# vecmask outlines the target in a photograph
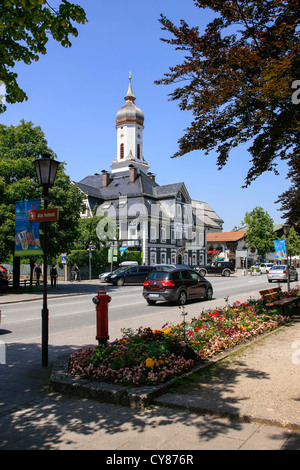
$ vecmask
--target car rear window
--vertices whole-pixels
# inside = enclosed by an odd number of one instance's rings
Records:
[[[152,271],[148,276],[148,280],[166,280],[171,279],[171,273],[167,271]]]

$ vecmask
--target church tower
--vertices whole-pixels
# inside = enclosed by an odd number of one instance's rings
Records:
[[[144,115],[142,110],[135,105],[136,98],[133,93],[131,82],[131,72],[129,78],[129,84],[127,93],[125,97],[125,103],[118,111],[116,117],[117,143],[117,156],[111,165],[112,173],[115,173],[128,170],[129,164],[141,169],[146,174],[149,167],[143,156],[143,143]]]

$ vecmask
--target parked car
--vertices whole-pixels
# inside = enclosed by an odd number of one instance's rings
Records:
[[[261,263],[259,267],[260,268],[260,272],[264,274],[266,274],[269,269],[273,266],[273,263]]]
[[[252,266],[251,265],[251,269],[252,271],[257,270],[261,273],[266,274],[267,270],[271,268],[273,265],[273,263],[259,263]]]
[[[181,269],[161,270],[155,270],[150,273],[144,283],[143,295],[149,305],[153,305],[158,301],[166,301],[175,302],[183,306],[189,299],[204,298],[209,300],[212,299],[213,293],[213,289],[211,283],[192,269],[180,268]]]
[[[287,265],[272,265],[272,267],[267,270],[267,274],[268,282],[270,283],[274,281],[287,281]],[[289,267],[289,277],[290,281],[298,281],[298,273],[296,269],[290,266]]]
[[[106,281],[115,285],[121,286],[125,284],[143,284],[143,283],[148,275],[155,268],[152,266],[132,266],[128,267],[124,266],[126,267],[121,267],[116,270],[110,274],[106,277]]]
[[[205,265],[203,265],[196,268],[200,275],[204,277],[208,274],[220,274],[227,277],[234,273],[236,271],[232,262],[222,261],[215,261]]]

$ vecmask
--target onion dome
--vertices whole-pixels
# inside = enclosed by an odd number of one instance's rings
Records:
[[[131,74],[129,77],[129,84],[127,94],[124,98],[126,102],[124,106],[119,109],[116,116],[116,124],[119,125],[125,123],[135,123],[143,125],[144,121],[144,115],[141,109],[136,106],[134,102],[136,98],[133,93],[131,85]]]

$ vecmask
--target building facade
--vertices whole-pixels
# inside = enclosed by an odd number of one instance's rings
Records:
[[[154,174],[149,171],[149,166],[144,157],[143,135],[144,127],[144,115],[141,109],[136,106],[130,78],[124,105],[118,111],[116,116],[117,146],[116,158],[112,162],[110,171],[104,170],[98,173],[86,177],[76,183],[85,196],[86,211],[81,217],[90,217],[96,209],[96,216],[102,217],[97,228],[97,234],[100,239],[108,239],[122,251],[129,249],[141,251],[143,264],[180,263],[196,266],[206,262],[206,230],[218,231],[222,229],[222,221],[206,202],[192,200],[186,187],[183,182],[164,185],[159,185]]]

